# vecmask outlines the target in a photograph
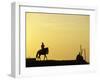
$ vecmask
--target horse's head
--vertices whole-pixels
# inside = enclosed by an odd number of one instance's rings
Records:
[[[45,47],[45,53],[48,54],[49,52],[48,46],[46,49]]]

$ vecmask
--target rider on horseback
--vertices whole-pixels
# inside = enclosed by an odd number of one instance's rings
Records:
[[[36,58],[42,59],[39,57],[42,55],[44,55],[44,60],[48,58],[47,57],[46,55],[47,55],[49,51],[47,46],[45,49],[45,46],[43,42],[42,41],[41,48],[41,49],[37,51]]]

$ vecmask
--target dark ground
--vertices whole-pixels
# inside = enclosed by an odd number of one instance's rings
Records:
[[[26,60],[26,67],[35,67],[48,66],[55,66],[68,65],[77,65],[88,64],[90,63],[88,63],[84,60],[80,61],[74,60],[47,60],[43,61],[45,60],[38,61],[34,58],[29,58],[27,59]]]

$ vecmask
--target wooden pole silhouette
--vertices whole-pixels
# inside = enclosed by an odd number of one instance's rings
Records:
[[[83,51],[82,46],[81,44],[80,46],[80,55],[82,56]]]

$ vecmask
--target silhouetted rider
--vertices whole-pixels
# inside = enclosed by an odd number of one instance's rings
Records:
[[[44,49],[45,46],[43,42],[42,41],[41,49]]]

